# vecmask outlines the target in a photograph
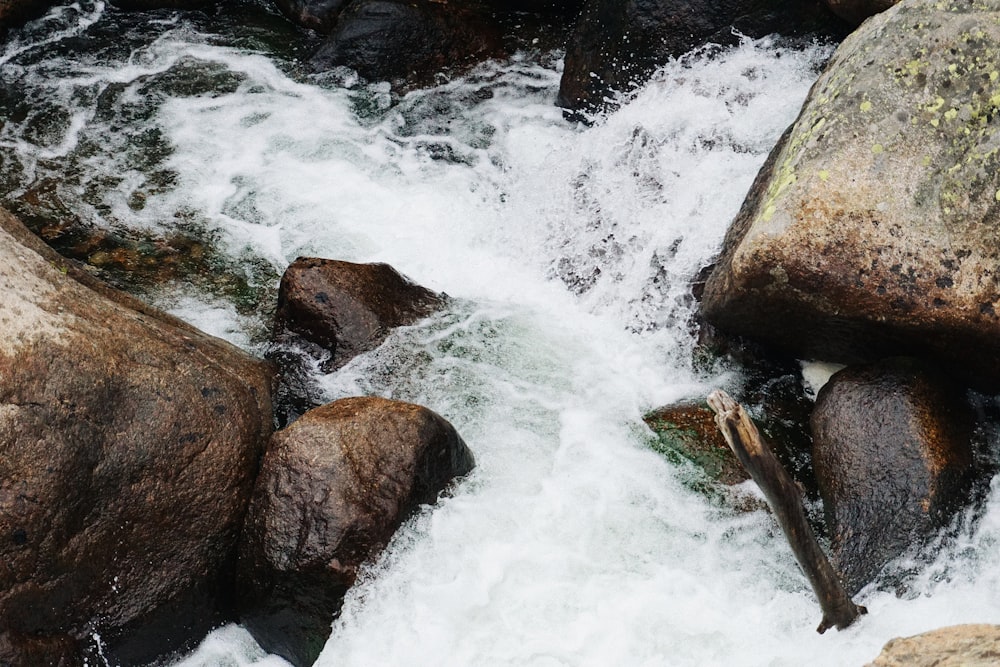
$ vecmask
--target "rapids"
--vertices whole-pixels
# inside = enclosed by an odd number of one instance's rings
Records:
[[[30,221],[56,217],[122,237],[155,239],[182,232],[209,258],[202,269],[174,279],[122,285],[213,334],[261,354],[280,271],[299,255],[388,262],[418,283],[455,298],[449,311],[394,333],[384,345],[320,381],[329,398],[372,393],[427,405],[452,421],[476,455],[479,467],[450,494],[409,521],[349,595],[319,666],[861,665],[890,638],[957,622],[1000,622],[1000,496],[993,492],[981,517],[968,517],[928,566],[897,562],[893,586],[870,586],[858,599],[871,613],[847,631],[816,635],[819,609],[785,542],[767,512],[740,512],[690,491],[674,467],[653,451],[641,416],[652,407],[740,383],[735,371],[695,362],[690,283],[713,255],[765,155],[794,116],[831,47],[791,48],[767,39],[698,51],[670,64],[591,127],[567,123],[553,103],[559,82],[560,53],[523,53],[430,88],[400,95],[345,71],[307,77],[295,67],[301,37],[263,8],[235,17],[176,14],[128,15],[86,0],[56,9],[12,36],[0,52],[0,178],[4,203]],[[214,632],[179,666],[286,664],[262,652],[242,629],[234,625]]]

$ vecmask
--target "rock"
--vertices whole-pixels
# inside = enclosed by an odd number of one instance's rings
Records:
[[[890,640],[877,658],[865,667],[995,667],[1000,656],[1000,625],[975,624],[953,626],[934,630],[911,637]]]
[[[108,659],[134,665],[188,645],[230,614],[235,551],[257,464],[271,425],[269,367],[233,347],[104,286],[54,253],[7,212],[0,212],[0,416],[0,664],[38,664],[37,655],[65,655],[71,665],[93,633],[99,633]]]
[[[276,0],[276,6],[287,18],[298,25],[326,34],[332,31],[341,12],[350,4],[351,0]]]
[[[803,0],[793,3],[782,0],[720,0],[715,2],[683,0],[586,0],[568,44],[557,104],[569,110],[592,112],[604,107],[613,91],[628,92],[632,87],[644,84],[656,68],[696,47],[707,43],[734,44],[738,39],[733,29],[753,38],[773,33],[789,36],[822,31],[840,37],[843,29],[819,0]]]
[[[935,357],[965,373],[967,379],[988,390],[1000,389],[1000,286],[995,275],[1000,252],[1000,138],[994,118],[1000,104],[1000,3],[928,3],[905,0],[868,21],[843,43],[814,87],[798,119],[769,158],[726,237],[720,257],[704,288],[701,314],[718,327],[765,341],[801,358],[853,364],[900,354]]]
[[[0,0],[0,37],[6,29],[20,24],[27,20],[34,18],[43,14],[45,10],[57,3],[51,0]]]
[[[433,503],[442,489],[455,477],[468,473],[474,466],[473,456],[452,426],[437,414],[421,406],[372,397],[343,399],[310,411],[272,438],[257,481],[240,551],[239,578],[244,597],[242,621],[266,650],[281,655],[296,665],[311,665],[322,648],[346,590],[354,583],[358,567],[381,551],[397,528],[420,504]]]
[[[715,415],[706,404],[699,402],[684,402],[657,409],[642,418],[657,436],[657,444],[653,446],[675,463],[689,462],[709,480],[727,485],[739,484],[750,478],[730,449],[715,423]]]
[[[888,9],[901,0],[826,0],[826,3],[835,14],[854,26],[860,25],[866,19]]]
[[[918,546],[950,520],[955,512],[969,503],[974,470],[971,446],[973,415],[962,390],[931,369],[911,359],[895,358],[869,365],[849,367],[836,373],[818,394],[812,419],[813,441],[813,462],[830,529],[834,564],[852,595],[874,579],[883,566],[912,546]]]
[[[413,283],[385,263],[359,264],[335,260],[311,258],[299,258],[288,267],[282,276],[275,319],[275,330],[279,336],[289,331],[329,351],[331,355],[330,370],[340,368],[355,356],[375,348],[383,342],[392,328],[412,324],[440,309],[445,304],[445,297]]]
[[[431,0],[355,0],[338,17],[327,39],[307,63],[314,72],[326,71],[338,66],[345,66],[355,70],[368,81],[404,81],[410,84],[431,84],[437,74],[448,71],[459,71],[485,59],[505,55],[501,28],[488,10],[473,0],[458,0],[448,3]]]
[[[446,297],[410,282],[387,264],[362,264],[315,258],[298,258],[283,274],[279,290],[272,344],[266,357],[279,366],[279,382],[275,395],[275,417],[280,426],[287,425],[309,409],[320,405],[322,393],[314,379],[317,371],[330,372],[341,367],[356,355],[373,349],[384,341],[393,328],[412,324],[443,307]]]

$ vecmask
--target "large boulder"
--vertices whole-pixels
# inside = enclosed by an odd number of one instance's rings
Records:
[[[133,665],[200,639],[208,628],[230,616],[235,550],[260,455],[271,428],[270,369],[231,346],[100,284],[50,250],[6,212],[0,213],[0,524],[0,664],[71,664],[88,650],[86,644],[96,632],[109,659]]]
[[[487,8],[474,0],[467,0],[449,3],[432,0],[356,0],[339,13],[327,38],[308,62],[310,69],[319,72],[342,66],[349,67],[369,81],[386,81],[420,85],[432,83],[438,73],[459,71],[487,58],[503,56],[506,52],[501,27]]]
[[[354,583],[359,566],[379,553],[402,522],[421,504],[433,503],[452,478],[468,473],[474,466],[473,456],[450,423],[425,407],[373,397],[343,399],[308,412],[290,426],[272,436],[257,482],[240,550],[239,577],[243,599],[242,621],[264,648],[299,665],[311,665],[323,647],[346,590]]]
[[[707,43],[732,44],[739,38],[734,31],[753,37],[776,33],[790,36],[822,31],[840,38],[842,27],[819,0],[696,0],[587,0],[569,40],[557,103],[566,109],[589,112],[603,108],[614,91],[625,92],[646,82],[656,68],[696,47]]]
[[[971,624],[947,627],[926,632],[915,636],[890,640],[877,658],[865,667],[995,667],[1000,655],[1000,625]]]
[[[818,395],[811,423],[813,431],[813,463],[831,534],[832,561],[851,595],[873,580],[886,564],[909,548],[919,546],[950,520],[955,512],[970,502],[974,472],[971,445],[974,417],[962,391],[936,372],[911,359],[895,358],[872,364],[846,368],[834,374]]]
[[[777,345],[800,357],[852,364],[900,354],[939,357],[985,388],[1000,389],[1000,283],[996,278],[1000,247],[1000,141],[996,120],[1000,103],[1000,2],[936,3],[906,0],[867,21],[843,43],[813,88],[798,119],[769,158],[725,238],[722,253],[704,288],[702,314],[718,327]]]

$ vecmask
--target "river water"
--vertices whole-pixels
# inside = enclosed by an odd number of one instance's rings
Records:
[[[654,452],[640,416],[654,407],[740,382],[732,370],[695,364],[690,282],[713,255],[766,153],[793,118],[831,47],[785,48],[766,39],[695,53],[665,67],[617,111],[587,127],[567,123],[554,105],[561,54],[526,53],[400,98],[384,84],[365,84],[346,71],[310,78],[296,69],[298,36],[270,13],[256,10],[239,19],[165,12],[139,17],[86,2],[60,8],[11,37],[0,56],[0,163],[5,203],[27,218],[63,217],[96,231],[156,244],[180,232],[208,259],[186,274],[123,285],[211,333],[261,354],[280,271],[299,255],[389,263],[417,282],[454,298],[448,311],[394,333],[381,348],[318,380],[329,398],[371,393],[427,405],[452,421],[474,452],[479,466],[449,497],[410,520],[349,595],[319,666],[860,665],[874,657],[887,639],[957,622],[1000,622],[1000,499],[993,493],[980,519],[967,521],[931,564],[896,563],[893,587],[872,586],[859,597],[871,613],[849,630],[818,635],[819,607],[768,513],[739,511],[689,490],[678,469]],[[232,625],[210,635],[181,665],[283,665],[260,650],[242,629]]]

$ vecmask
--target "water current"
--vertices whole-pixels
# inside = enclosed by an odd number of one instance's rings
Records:
[[[83,2],[54,10],[9,38],[0,57],[0,179],[4,202],[55,242],[73,251],[74,227],[106,241],[76,249],[125,287],[216,335],[261,354],[280,271],[299,255],[390,263],[416,282],[454,297],[448,311],[394,333],[383,346],[319,380],[329,399],[371,393],[427,405],[452,421],[476,455],[478,468],[447,497],[410,520],[349,595],[319,666],[861,665],[890,638],[957,622],[1000,622],[1000,499],[993,493],[980,520],[967,522],[930,564],[897,563],[894,587],[870,586],[859,598],[871,613],[849,630],[816,635],[819,609],[784,540],[766,511],[742,511],[688,489],[678,468],[653,451],[641,416],[652,408],[740,382],[733,370],[695,363],[690,283],[715,252],[767,152],[794,116],[832,47],[788,48],[767,39],[696,52],[663,67],[651,81],[589,127],[568,123],[554,105],[561,54],[526,52],[405,96],[341,71],[318,77],[299,73],[295,62],[304,39],[267,10],[249,7],[242,15],[123,14],[100,3]],[[280,665],[236,625],[213,632],[181,666]],[[138,249],[164,248],[158,264],[176,266],[166,277],[136,271]]]

